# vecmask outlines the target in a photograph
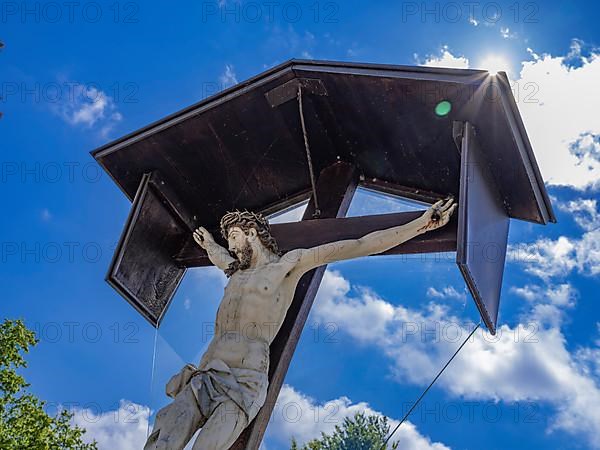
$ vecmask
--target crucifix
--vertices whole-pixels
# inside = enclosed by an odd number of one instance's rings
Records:
[[[308,248],[296,248],[282,254],[270,232],[268,222],[260,215],[246,211],[229,212],[221,221],[222,235],[227,238],[229,250],[220,246],[205,228],[199,227],[194,233],[194,239],[207,253],[212,263],[227,273],[229,279],[216,317],[215,334],[198,367],[177,375],[172,383],[178,386],[171,394],[175,401],[158,412],[152,433],[144,450],[165,449],[182,450],[200,427],[202,428],[193,446],[195,450],[207,449],[228,450],[265,403],[268,384],[269,350],[284,320],[300,279],[311,270],[332,262],[381,253],[428,231],[432,231],[447,224],[456,207],[451,198],[446,201],[440,200],[422,215],[408,223],[370,233],[358,238],[341,240]]]
[[[328,262],[375,254],[400,254],[456,251],[456,262],[488,330],[495,334],[510,218],[545,224],[556,220],[505,74],[491,75],[484,71],[292,60],[97,150],[92,154],[134,203],[106,280],[155,326],[159,325],[187,268],[216,265],[230,276],[217,316],[215,336],[198,366],[187,366],[170,380],[166,392],[176,400],[159,412],[145,448],[181,449],[198,428],[202,427],[195,449],[258,449],[301,332]],[[344,218],[357,186],[429,204],[423,211]],[[310,199],[302,221],[269,226],[264,217],[305,199]],[[242,325],[259,326],[251,342],[226,341]]]

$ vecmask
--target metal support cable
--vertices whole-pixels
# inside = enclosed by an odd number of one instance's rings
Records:
[[[385,450],[388,442],[394,434],[399,428],[407,419],[412,412],[420,402],[444,371],[458,354],[467,342],[473,335],[480,326],[481,321],[471,332],[439,372],[433,380],[404,416],[398,425],[394,429],[386,439],[380,450]]]
[[[316,188],[316,184],[312,161],[305,122],[303,111],[302,96],[302,88],[303,87],[299,86],[297,96],[299,106],[299,110],[303,136],[310,176],[315,207],[315,211],[313,214],[313,218],[319,217],[321,212],[319,207]]]

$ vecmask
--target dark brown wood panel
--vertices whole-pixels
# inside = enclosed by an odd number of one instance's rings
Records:
[[[492,334],[496,334],[496,324],[498,315],[510,220],[506,212],[483,149],[478,141],[474,127],[466,122],[462,139],[461,187],[458,211],[457,264],[474,299],[483,320]]]
[[[150,173],[143,176],[129,216],[106,277],[107,281],[154,326],[158,325],[186,271],[185,267],[176,263],[173,257],[183,246],[192,225],[189,218],[182,214],[183,209],[178,209],[179,201],[157,173]]]

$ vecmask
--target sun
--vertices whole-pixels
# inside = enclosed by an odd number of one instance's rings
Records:
[[[495,75],[501,71],[509,71],[509,64],[507,60],[503,56],[497,55],[488,55],[480,62],[480,68],[488,71],[491,75]]]

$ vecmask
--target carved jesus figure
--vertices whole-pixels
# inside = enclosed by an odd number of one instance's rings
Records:
[[[221,231],[228,243],[228,250],[219,245],[205,228],[201,227],[193,232],[194,239],[207,253],[213,264],[224,271],[229,278],[216,318],[214,335],[197,368],[189,364],[167,384],[167,393],[175,400],[157,413],[153,431],[148,438],[144,449],[182,450],[200,427],[200,432],[193,446],[193,450],[226,450],[231,446],[264,404],[268,385],[269,348],[283,322],[301,276],[312,269],[325,264],[383,252],[428,231],[439,228],[447,224],[457,205],[451,197],[434,204],[418,218],[406,224],[369,233],[358,239],[345,240],[305,249],[298,248],[281,255],[274,239],[270,234],[268,222],[261,216],[247,211],[227,213],[221,221]]]

